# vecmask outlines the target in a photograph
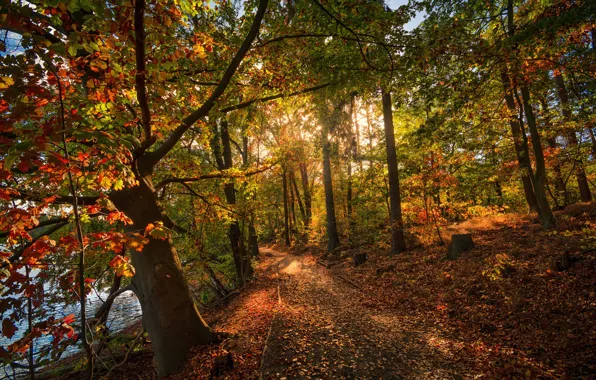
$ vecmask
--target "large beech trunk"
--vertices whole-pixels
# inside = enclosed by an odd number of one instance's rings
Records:
[[[323,179],[325,198],[327,225],[327,232],[328,242],[327,251],[331,252],[340,246],[340,243],[338,235],[337,228],[333,190],[330,157],[330,143],[328,137],[326,128],[323,128],[322,136],[323,140]]]
[[[391,93],[383,91],[382,98],[384,125],[384,129],[386,141],[386,149],[388,169],[388,174],[390,201],[390,214],[391,224],[392,246],[391,254],[396,254],[406,250],[405,237],[404,239],[401,205],[401,201],[397,160],[393,121],[391,98]]]
[[[529,208],[529,212],[537,212],[538,208],[535,194],[530,176],[531,167],[530,165],[529,152],[524,145],[520,123],[521,122],[513,115],[518,112],[512,92],[510,80],[505,68],[503,68],[501,72],[501,76],[503,87],[504,87],[505,97],[507,107],[512,114],[509,121],[512,135],[514,142],[514,146],[518,164],[522,172],[522,178],[521,178],[524,190],[524,194]]]
[[[132,263],[137,271],[132,280],[134,290],[142,307],[143,325],[153,343],[153,348],[160,377],[175,372],[185,360],[191,348],[196,345],[212,342],[215,336],[200,315],[195,305],[189,288],[184,277],[180,261],[171,239],[160,240],[149,237],[149,241],[141,252],[131,251]],[[132,221],[131,230],[144,230],[148,224],[160,221],[168,226],[169,220],[161,213],[150,178],[143,178],[138,186],[110,194],[110,199],[120,211],[125,213]]]

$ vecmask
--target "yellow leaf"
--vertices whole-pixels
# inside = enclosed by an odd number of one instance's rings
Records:
[[[0,77],[0,89],[5,89],[13,85],[14,84],[14,80],[12,78],[8,77],[2,77],[4,76]]]
[[[199,44],[195,45],[194,45],[193,49],[194,53],[198,55],[200,59],[205,59],[207,55],[203,46]]]

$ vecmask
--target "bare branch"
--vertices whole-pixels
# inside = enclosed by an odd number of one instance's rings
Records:
[[[294,96],[316,91],[334,84],[335,83],[325,83],[327,84],[320,85],[313,87],[308,88],[288,94],[284,94],[282,93],[261,98],[254,99],[232,106],[226,107],[220,110],[223,113],[227,113],[236,110],[242,109],[247,107],[255,103],[259,102],[263,102],[277,99],[282,98]]]
[[[270,165],[251,171],[236,173],[226,171],[222,171],[201,175],[196,177],[180,178],[169,178],[165,179],[155,186],[156,191],[162,188],[166,185],[170,183],[182,183],[195,182],[207,179],[234,178],[241,178],[250,176],[258,174],[266,171],[270,169],[275,166],[278,162],[275,162]]]

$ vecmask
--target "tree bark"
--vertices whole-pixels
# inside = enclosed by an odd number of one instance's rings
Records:
[[[519,166],[522,171],[522,178],[521,178],[524,190],[524,194],[529,208],[529,212],[537,212],[538,208],[536,198],[531,179],[531,168],[529,156],[529,152],[524,145],[523,142],[521,127],[520,123],[516,116],[513,115],[518,112],[512,92],[511,83],[505,67],[501,71],[501,76],[505,97],[507,107],[512,115],[510,117],[509,121],[514,144],[515,151]]]
[[[258,237],[254,224],[255,220],[255,214],[254,210],[250,210],[250,215],[248,229],[248,246],[250,257],[254,258],[259,256]],[[246,123],[244,123],[242,131],[243,135],[242,139],[243,143],[242,157],[243,165],[244,169],[248,168],[249,162],[249,141],[246,129]],[[256,198],[256,193],[253,197],[254,201]]]
[[[553,166],[553,170],[555,178],[555,194],[559,201],[562,196],[563,202],[562,207],[565,207],[568,203],[568,194],[562,173],[561,166],[558,162]],[[551,149],[557,149],[558,145],[555,138],[548,138],[547,141],[548,144]]]
[[[563,178],[561,166],[558,159],[553,166],[554,175],[555,179],[555,201],[559,207],[564,207],[568,204],[568,194],[566,188],[565,182]],[[546,99],[543,95],[539,100],[542,107],[542,111],[544,114],[544,129],[552,129],[552,124],[549,116],[548,115],[548,104]],[[547,141],[549,148],[554,150],[558,148],[558,144],[555,137],[549,137]],[[562,206],[558,204],[562,196],[563,202]]]
[[[290,182],[296,196],[297,201],[301,215],[305,225],[307,224],[308,220],[308,219],[301,196],[299,190],[295,177],[294,173],[291,169],[288,173]]]
[[[285,165],[282,172],[282,181],[283,197],[284,219],[284,231],[285,245],[289,247],[291,244],[290,236],[289,219],[288,196],[287,182]]]
[[[110,298],[110,296],[120,289],[122,277],[114,274],[114,278],[108,295],[108,298],[105,303],[96,313],[95,318],[97,318],[96,325],[105,325],[109,316],[109,313],[114,301],[114,298]]]
[[[212,268],[208,265],[204,265],[204,267],[203,268],[209,277],[210,282],[212,287],[216,292],[219,297],[222,298],[229,294],[229,292],[217,277],[215,273]]]
[[[249,247],[251,255],[251,257],[258,257],[260,253],[259,251],[258,240],[258,236],[256,232],[254,225],[253,217],[251,217],[251,221],[248,228],[249,232]]]
[[[531,138],[534,152],[536,168],[534,176],[534,189],[538,206],[538,212],[543,228],[547,229],[556,226],[556,220],[548,202],[546,191],[546,179],[545,162],[539,133],[537,127],[532,107],[530,101],[530,94],[526,84],[521,87],[522,100],[527,123]]]
[[[399,183],[399,178],[394,131],[391,98],[391,94],[383,89],[382,98],[384,125],[388,171],[388,178],[389,184],[391,224],[392,245],[391,254],[398,254],[406,249],[403,227],[401,204],[401,197]]]
[[[353,160],[357,153],[357,142],[355,129],[357,130],[356,126],[355,109],[355,95],[352,95],[350,105],[350,116],[351,122],[349,128],[349,141],[347,151],[347,191],[346,195],[347,211],[347,215],[349,220],[350,230],[350,239],[353,239],[353,232],[355,225],[355,219],[353,215],[353,190],[352,167]]]
[[[242,238],[242,231],[238,220],[235,217],[229,226],[228,235],[230,242],[237,275],[241,287],[244,286],[247,280],[252,274],[253,270]],[[213,151],[219,170],[226,170],[233,167],[230,139],[227,122],[224,118],[221,123],[221,129],[220,134],[222,151],[219,144],[217,133],[215,134],[213,144]],[[236,204],[235,187],[233,182],[224,183],[224,192],[227,204],[232,205]]]
[[[330,160],[330,143],[328,137],[328,130],[324,127],[322,132],[323,152],[323,179],[325,199],[327,226],[327,234],[328,240],[327,251],[331,252],[339,247],[340,243],[337,230],[337,225],[335,211],[334,199],[332,183],[331,165]]]
[[[287,190],[289,193],[289,200],[290,222],[290,232],[293,238],[297,231],[297,224],[295,208],[295,196],[293,188],[290,182],[288,185],[288,180],[287,171],[286,173],[286,182]]]
[[[143,326],[148,333],[152,342],[160,377],[175,372],[185,360],[192,346],[213,342],[216,337],[199,314],[184,276],[178,255],[170,238],[163,240],[150,237],[142,252],[131,251],[132,263],[137,271],[132,280],[135,292],[141,305],[143,317]],[[139,186],[111,193],[109,198],[119,210],[127,215],[134,222],[128,229],[134,231],[144,230],[149,223],[162,222],[167,226],[170,221],[161,213],[150,177],[144,177],[139,182]]]
[[[570,152],[575,156],[574,158],[575,172],[581,199],[584,202],[589,202],[593,199],[591,193],[583,165],[583,161],[581,157],[581,153],[579,150],[579,145],[575,131],[576,130],[569,130],[566,134],[570,149],[576,152]],[[561,102],[564,119],[566,123],[572,122],[572,116],[568,94],[563,77],[561,74],[555,75],[555,79],[557,86],[557,92]]]
[[[310,227],[310,223],[312,218],[312,200],[309,183],[307,167],[306,163],[304,162],[299,164],[302,185],[304,197],[304,204],[306,216],[305,223],[305,228],[308,236],[308,231]]]

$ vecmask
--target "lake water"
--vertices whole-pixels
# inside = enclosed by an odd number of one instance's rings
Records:
[[[133,292],[129,291],[122,294],[116,298],[111,309],[108,320],[106,324],[112,333],[120,331],[136,322],[140,319],[142,314],[140,305],[136,297]],[[79,319],[80,313],[80,304],[69,305],[56,304],[49,307],[45,307],[44,310],[47,314],[60,318],[73,314]],[[103,303],[96,294],[90,294],[87,298],[87,305],[86,316],[93,317],[96,311]],[[44,336],[34,341],[34,351],[37,355],[41,352],[47,352],[52,340],[52,336]],[[6,346],[22,337],[27,328],[27,322],[23,320],[16,335],[11,339],[5,337],[0,334],[0,346]],[[27,372],[27,370],[21,369],[13,369],[9,366],[0,367],[0,379],[14,378],[14,375],[18,376]],[[82,344],[76,344],[68,347],[67,351],[62,355],[62,359],[81,350]],[[109,296],[107,292],[100,293],[101,298],[105,300]],[[80,328],[73,325],[77,333],[79,333]],[[26,361],[18,364],[27,365]]]

